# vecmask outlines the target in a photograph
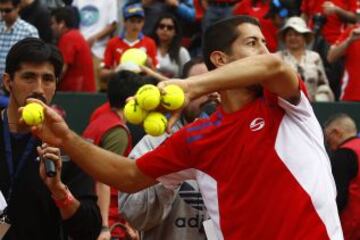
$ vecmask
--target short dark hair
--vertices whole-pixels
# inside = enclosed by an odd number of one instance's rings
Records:
[[[203,64],[204,62],[204,61],[203,57],[199,56],[195,57],[189,60],[189,61],[184,64],[182,72],[181,78],[187,78],[189,75],[189,73],[193,66],[194,66],[198,64]]]
[[[77,26],[76,16],[71,6],[65,6],[67,7],[62,7],[55,9],[51,12],[51,17],[52,15],[55,19],[57,23],[60,23],[62,21],[64,21],[66,27],[69,28],[76,28]]]
[[[3,3],[10,3],[8,2],[12,3],[13,6],[16,7],[20,4],[21,0],[0,0],[0,4],[1,3],[5,4]]]
[[[135,95],[136,91],[142,86],[146,84],[151,84],[155,85],[157,82],[155,78],[149,77],[145,77],[130,71],[126,70],[122,70],[112,75],[108,82],[107,91],[107,96],[110,106],[116,108],[123,108],[126,102],[126,99],[131,96]]]
[[[5,65],[5,72],[13,79],[15,72],[20,69],[22,63],[41,63],[48,62],[54,66],[55,72],[55,77],[59,80],[62,71],[63,65],[63,59],[61,54],[59,50],[53,45],[46,43],[40,39],[36,38],[26,38],[21,40],[12,46],[7,55]]]
[[[210,57],[211,53],[215,51],[221,51],[227,53],[229,53],[232,44],[238,37],[240,33],[237,29],[238,25],[245,23],[249,23],[261,27],[257,19],[249,16],[241,15],[237,16],[231,17],[219,21],[208,27],[205,31],[203,38],[203,54],[205,63],[208,69],[212,70],[216,68],[214,64],[211,62]]]

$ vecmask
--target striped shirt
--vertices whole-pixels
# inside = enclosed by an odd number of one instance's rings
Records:
[[[23,39],[29,37],[37,37],[38,39],[39,35],[37,29],[32,25],[19,18],[18,18],[14,24],[9,28],[8,29],[4,21],[0,21],[0,79],[2,83],[2,76],[4,72],[5,68],[5,63],[6,57],[10,49],[14,44]]]

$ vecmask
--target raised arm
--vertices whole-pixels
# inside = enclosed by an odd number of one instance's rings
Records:
[[[193,99],[212,92],[236,88],[242,88],[258,84],[262,85],[265,88],[283,98],[291,100],[300,96],[298,79],[295,72],[279,58],[272,54],[263,54],[241,59],[228,64],[207,73],[191,77],[185,81],[186,87],[185,91],[188,92],[189,99]],[[161,86],[171,83],[171,80],[169,83],[165,82],[160,83]]]
[[[341,43],[332,45],[329,51],[327,56],[327,60],[331,63],[344,56],[349,46],[355,41],[360,39],[360,26],[359,28],[353,29],[348,37],[343,41]]]

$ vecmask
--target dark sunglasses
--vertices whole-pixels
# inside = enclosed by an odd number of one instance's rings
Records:
[[[172,25],[163,24],[159,24],[158,27],[159,29],[164,30],[165,28],[169,31],[170,31],[174,30],[174,26]]]
[[[0,9],[0,13],[4,13],[7,14],[13,11],[15,9],[13,8],[3,8],[5,9]]]

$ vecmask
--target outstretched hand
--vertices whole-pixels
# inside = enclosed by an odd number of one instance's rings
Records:
[[[31,132],[44,142],[46,142],[53,146],[61,147],[64,143],[67,138],[71,133],[71,131],[65,122],[63,118],[50,107],[45,104],[41,101],[37,99],[29,98],[27,101],[27,103],[33,102],[42,105],[44,109],[44,121],[38,125],[31,127]],[[18,111],[22,112],[23,108],[22,106]],[[21,117],[20,122],[24,121]]]

